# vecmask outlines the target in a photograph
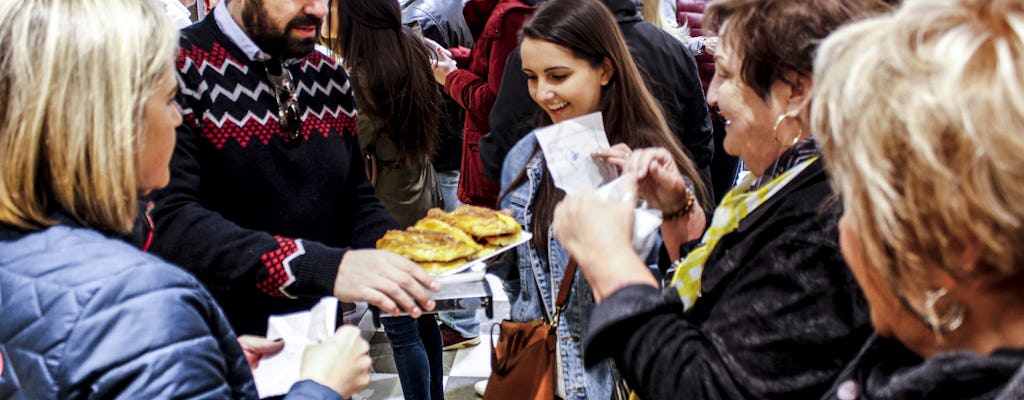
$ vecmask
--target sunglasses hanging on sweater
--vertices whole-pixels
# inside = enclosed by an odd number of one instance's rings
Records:
[[[274,89],[275,95],[278,105],[278,120],[282,134],[288,143],[297,143],[300,136],[301,121],[295,88],[290,72],[276,59],[268,59],[264,61],[266,71],[269,79]]]

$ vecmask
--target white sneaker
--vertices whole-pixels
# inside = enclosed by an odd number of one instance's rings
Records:
[[[488,381],[489,380],[482,380],[477,382],[476,382],[473,387],[476,394],[480,396],[483,396],[485,392]]]

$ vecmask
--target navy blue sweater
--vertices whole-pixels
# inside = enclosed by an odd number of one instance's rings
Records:
[[[278,104],[263,63],[252,61],[221,30],[212,16],[183,30],[177,65],[181,87],[180,101],[185,122],[178,130],[176,147],[171,164],[172,179],[167,189],[155,194],[156,206],[153,212],[156,231],[152,251],[196,274],[205,283],[223,307],[236,332],[265,335],[267,316],[310,308],[319,297],[331,295],[341,259],[348,248],[371,248],[387,229],[398,226],[377,199],[365,173],[363,161],[355,135],[355,103],[347,74],[335,61],[315,51],[287,67],[295,81],[302,122],[299,142],[286,143],[277,119]]]

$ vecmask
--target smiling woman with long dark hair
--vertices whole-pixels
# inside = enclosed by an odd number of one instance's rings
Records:
[[[673,166],[684,173],[696,186],[695,195],[702,195],[701,181],[694,165],[670,130],[661,108],[647,87],[614,17],[606,5],[596,0],[551,0],[543,4],[523,28],[521,44],[522,71],[525,75],[530,96],[542,111],[542,126],[601,111],[608,140],[620,147],[662,147],[670,149]],[[512,210],[517,220],[535,234],[530,244],[517,249],[517,264],[520,280],[511,285],[511,320],[521,322],[543,317],[551,319],[553,299],[558,297],[559,283],[569,269],[569,256],[550,233],[553,210],[565,192],[556,188],[535,135],[531,133],[518,142],[505,159],[502,181],[501,207]],[[610,361],[585,369],[580,341],[595,303],[588,283],[579,272],[574,276],[567,305],[557,328],[559,361],[556,368],[559,395],[565,399],[606,399],[612,397],[617,375]]]

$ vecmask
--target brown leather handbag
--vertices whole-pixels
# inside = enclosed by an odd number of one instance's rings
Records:
[[[575,260],[571,259],[560,285],[556,304],[551,321],[541,318],[525,322],[514,322],[506,319],[500,323],[500,334],[496,345],[492,343],[491,372],[483,400],[555,400],[556,329],[559,323],[560,315],[565,309],[577,267]]]

